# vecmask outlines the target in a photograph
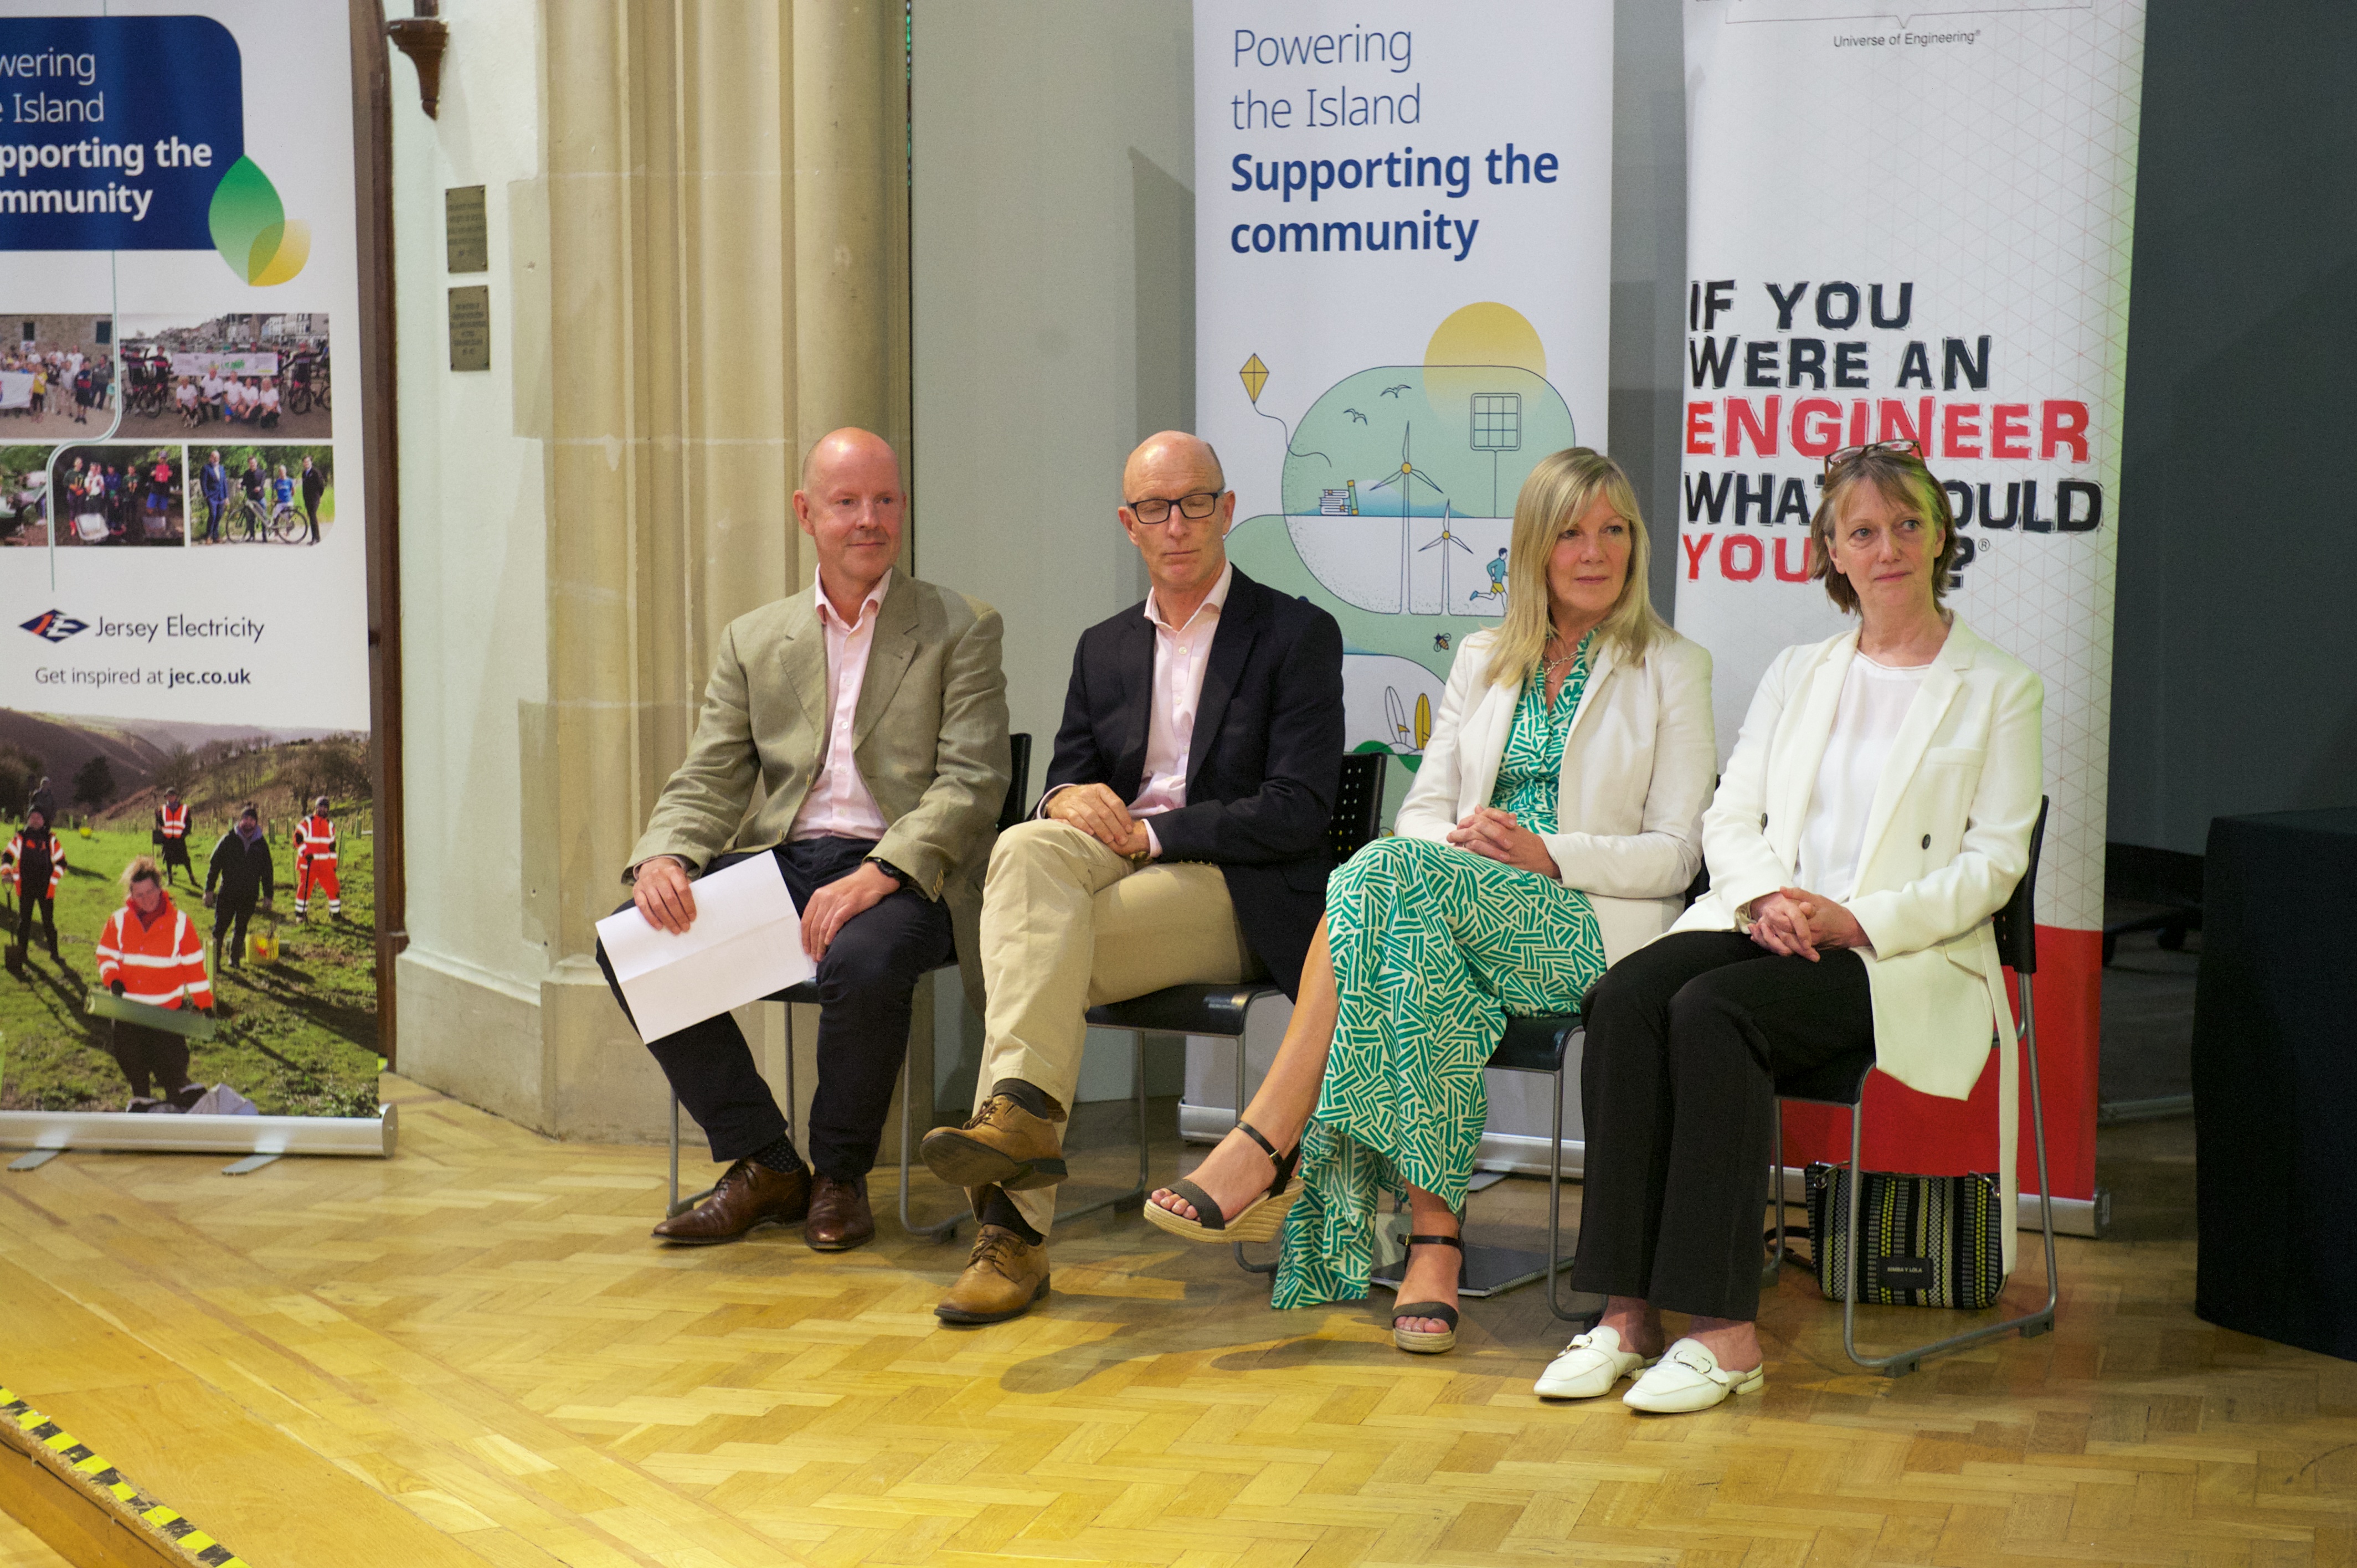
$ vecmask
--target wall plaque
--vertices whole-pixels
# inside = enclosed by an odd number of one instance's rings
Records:
[[[488,242],[486,187],[479,186],[446,188],[446,233],[447,270],[453,274],[488,271]]]
[[[448,289],[448,324],[450,367],[454,371],[487,371],[490,368],[489,286],[469,285]]]

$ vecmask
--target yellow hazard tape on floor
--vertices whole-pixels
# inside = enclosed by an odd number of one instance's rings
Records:
[[[189,1560],[210,1568],[247,1568],[241,1558],[178,1512],[140,1490],[112,1464],[68,1434],[8,1388],[0,1388],[0,1437],[64,1463],[64,1474],[109,1512],[133,1515],[170,1548]]]

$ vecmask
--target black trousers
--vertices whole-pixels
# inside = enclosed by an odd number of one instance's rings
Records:
[[[955,956],[948,907],[903,887],[845,923],[817,966],[820,1015],[818,1076],[808,1128],[808,1158],[820,1176],[854,1181],[872,1169],[896,1079],[904,1062],[916,980]],[[732,1164],[780,1137],[788,1124],[735,1019],[726,1012],[647,1044],[683,1104],[707,1134],[714,1161]],[[766,853],[774,854],[797,908],[804,908],[817,889],[855,871],[876,841],[824,838],[789,843]],[[627,1015],[628,1007],[601,944],[597,958]],[[706,874],[750,857],[730,853],[714,859]]]
[[[238,967],[243,961],[249,922],[257,907],[258,891],[234,895],[223,890],[217,897],[212,932],[216,966]],[[223,950],[226,938],[226,954]]]
[[[110,1050],[124,1073],[135,1098],[150,1098],[156,1088],[167,1098],[188,1083],[190,1052],[187,1038],[169,1032],[116,1020],[113,1022]]]
[[[58,950],[58,939],[52,898],[45,893],[38,895],[25,891],[20,893],[18,927],[15,944],[19,951],[28,950],[33,940],[37,917],[46,926],[47,946],[54,957]]]
[[[1819,961],[1773,955],[1739,932],[1683,932],[1663,938],[1613,965],[1587,997],[1581,1080],[1586,1142],[1582,1220],[1572,1284],[1577,1290],[1643,1299],[1654,1306],[1707,1316],[1748,1320],[1756,1317],[1762,1265],[1766,1168],[1771,1153],[1773,1093],[1777,1079],[1873,1046],[1872,1004],[1865,964],[1852,950],[1822,951]]]
[[[167,881],[173,868],[178,867],[187,870],[192,883],[197,881],[185,837],[176,838],[167,836],[162,842],[160,856]]]

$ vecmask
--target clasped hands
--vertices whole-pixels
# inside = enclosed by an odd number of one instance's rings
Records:
[[[1820,949],[1866,948],[1873,945],[1856,918],[1842,904],[1802,889],[1787,887],[1752,901],[1749,934],[1756,943],[1781,956],[1800,956],[1817,962]]]
[[[814,961],[821,959],[845,924],[899,888],[899,882],[876,864],[864,862],[850,874],[817,889],[802,911],[801,933],[803,950]],[[685,933],[696,917],[691,881],[683,862],[673,855],[657,855],[637,866],[633,878],[633,900],[641,916],[657,929],[674,933]]]
[[[1086,782],[1060,789],[1049,797],[1043,811],[1049,820],[1066,823],[1092,836],[1118,854],[1134,859],[1147,854],[1152,846],[1143,821],[1132,816],[1125,803],[1105,784]]]
[[[1522,826],[1513,813],[1490,806],[1478,806],[1445,835],[1449,844],[1525,871],[1560,880],[1560,871],[1540,836]]]

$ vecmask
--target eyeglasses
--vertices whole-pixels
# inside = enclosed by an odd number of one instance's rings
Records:
[[[1824,473],[1828,479],[1838,469],[1866,456],[1878,454],[1911,458],[1920,463],[1924,459],[1920,443],[1910,439],[1895,439],[1846,447],[1836,451],[1825,459]]]
[[[1214,490],[1191,493],[1177,499],[1149,498],[1132,500],[1126,504],[1139,521],[1147,524],[1158,524],[1167,521],[1174,504],[1184,518],[1198,520],[1212,516],[1225,490]]]

